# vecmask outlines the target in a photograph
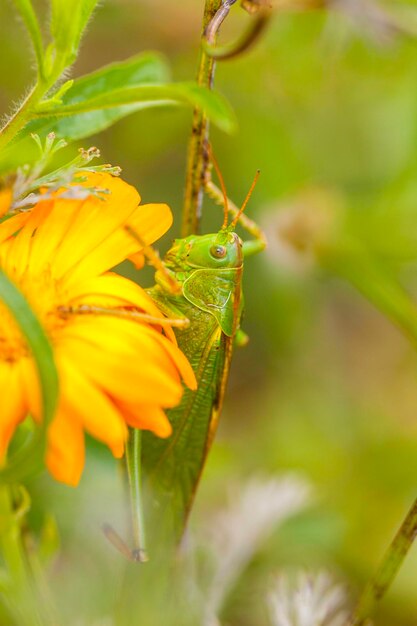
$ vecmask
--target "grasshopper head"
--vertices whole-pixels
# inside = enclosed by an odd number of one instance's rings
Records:
[[[191,269],[200,268],[208,269],[237,268],[241,267],[243,262],[242,243],[238,235],[234,232],[227,229],[223,229],[217,233],[204,235],[192,235],[186,238],[175,240],[173,245],[166,255],[165,260],[167,267],[175,272],[186,272]]]

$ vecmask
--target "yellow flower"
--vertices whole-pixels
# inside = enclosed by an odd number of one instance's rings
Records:
[[[142,246],[125,230],[128,225],[149,245],[171,226],[172,218],[169,207],[163,204],[139,205],[140,197],[135,189],[119,179],[102,173],[88,175],[83,186],[96,189],[96,193],[71,199],[59,192],[42,200],[28,213],[21,213],[0,224],[0,267],[21,290],[41,322],[53,346],[60,382],[59,406],[48,432],[47,466],[56,479],[72,485],[78,484],[84,465],[84,431],[108,445],[116,458],[122,456],[128,433],[127,425],[149,430],[161,437],[169,436],[172,428],[162,409],[177,405],[182,395],[181,377],[191,389],[197,385],[189,363],[176,345],[174,333],[169,327],[163,335],[161,329],[136,320],[90,313],[95,307],[139,311],[162,318],[161,313],[143,289],[131,281],[108,270],[128,257],[138,255]],[[0,458],[4,456],[16,426],[29,414],[36,420],[41,420],[41,399],[35,364],[13,319],[4,306],[0,304]]]

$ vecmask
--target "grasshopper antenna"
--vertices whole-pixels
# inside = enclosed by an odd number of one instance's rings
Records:
[[[234,228],[236,225],[240,217],[244,211],[257,184],[260,174],[260,170],[257,170],[254,179],[245,199],[239,211],[233,220],[230,225],[230,228]]]
[[[224,221],[222,226],[222,230],[226,229],[228,225],[228,215],[229,209],[227,192],[224,180],[220,168],[216,159],[213,153],[211,146],[210,145],[209,150],[211,159],[215,170],[219,180],[223,196],[224,202]]]

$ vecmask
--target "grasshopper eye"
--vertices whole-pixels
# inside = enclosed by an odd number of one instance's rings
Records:
[[[215,245],[210,248],[210,253],[214,258],[221,259],[225,257],[227,253],[227,249],[225,246],[221,245]]]

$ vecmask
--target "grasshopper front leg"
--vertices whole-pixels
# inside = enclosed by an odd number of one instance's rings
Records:
[[[76,306],[59,307],[59,312],[65,315],[83,316],[88,315],[99,315],[116,317],[162,327],[185,328],[189,326],[189,320],[179,312],[173,311],[167,308],[164,310],[163,306],[159,306],[160,311],[168,317],[157,317],[138,310],[119,308],[100,307],[93,305],[80,305]],[[175,317],[171,316],[173,312]]]

